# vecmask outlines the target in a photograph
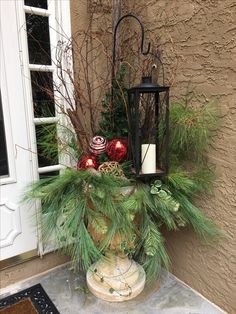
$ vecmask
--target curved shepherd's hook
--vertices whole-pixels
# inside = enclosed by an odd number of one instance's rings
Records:
[[[113,45],[112,62],[112,92],[111,90],[112,96],[112,104],[113,102],[113,86],[115,78],[115,71],[116,53],[116,40],[117,30],[120,24],[123,19],[131,17],[135,19],[139,24],[141,28],[141,53],[144,55],[148,55],[150,51],[150,42],[148,43],[148,47],[146,51],[144,51],[144,27],[140,19],[136,16],[130,13],[131,14],[127,14],[121,17],[117,22],[114,29],[113,41]]]

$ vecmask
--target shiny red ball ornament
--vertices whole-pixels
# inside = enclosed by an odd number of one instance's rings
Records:
[[[94,156],[86,156],[82,157],[78,162],[77,165],[77,169],[80,170],[85,170],[89,168],[93,168],[97,169],[98,168],[98,164],[96,160],[96,157]]]
[[[119,162],[127,158],[128,154],[128,145],[127,140],[123,139],[113,139],[113,140],[109,142],[106,152],[108,156],[112,161],[116,161]]]

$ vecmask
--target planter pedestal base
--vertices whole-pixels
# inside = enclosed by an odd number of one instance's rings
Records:
[[[89,290],[97,297],[110,302],[121,302],[126,301],[132,299],[142,292],[145,284],[146,275],[144,269],[138,264],[134,261],[122,256],[116,256],[112,254],[109,254],[91,266],[86,275],[87,283]]]

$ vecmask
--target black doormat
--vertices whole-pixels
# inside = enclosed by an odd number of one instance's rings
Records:
[[[0,300],[0,314],[26,314],[30,313],[47,314],[60,314],[59,312],[43,288],[40,283],[33,286]],[[19,311],[20,308],[20,313]]]

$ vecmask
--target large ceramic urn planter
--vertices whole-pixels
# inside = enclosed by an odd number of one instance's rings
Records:
[[[101,259],[97,262],[92,265],[88,271],[86,277],[89,290],[97,297],[107,301],[114,302],[121,302],[126,301],[132,299],[142,292],[145,284],[145,280],[146,276],[143,268],[133,260],[121,255],[116,255],[112,253],[108,253],[105,257]]]
[[[86,275],[87,285],[90,291],[97,297],[110,302],[123,302],[134,298],[141,293],[145,285],[146,275],[143,267],[122,253],[121,246],[122,239],[125,239],[125,235],[119,234],[115,234],[110,244],[109,249],[103,257],[89,268]],[[105,235],[95,231],[93,227],[89,224],[88,228],[90,234],[95,242],[99,242],[102,241]],[[133,191],[133,187],[128,187],[121,190],[122,196],[127,197]]]

